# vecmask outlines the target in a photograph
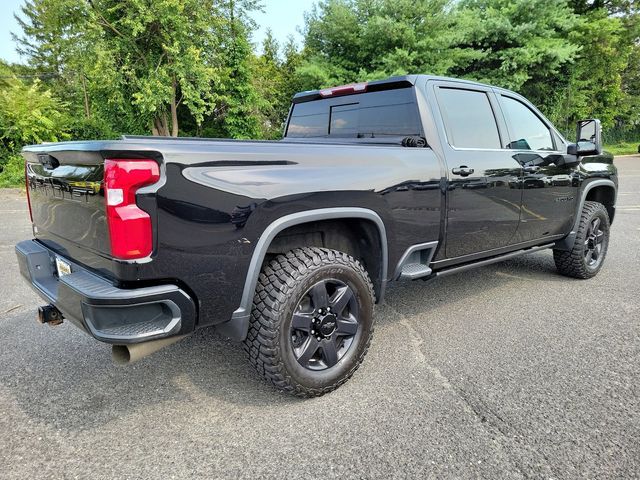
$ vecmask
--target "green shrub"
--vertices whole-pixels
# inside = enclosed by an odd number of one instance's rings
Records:
[[[65,140],[69,138],[64,125],[68,122],[67,105],[55,97],[37,81],[31,84],[27,84],[16,78],[12,78],[0,83],[0,187],[17,186],[24,184],[24,161],[20,154],[22,147],[26,145]]]
[[[84,118],[75,119],[70,122],[67,132],[70,140],[91,140],[114,139],[118,137],[118,135],[110,126],[107,122],[99,119],[93,118],[88,119],[83,117]]]
[[[0,166],[0,188],[24,186],[25,169],[23,156],[17,154],[10,154],[4,158],[7,160]]]
[[[6,148],[17,151],[24,145],[65,140],[69,137],[65,132],[64,126],[67,122],[66,112],[67,108],[66,104],[53,96],[49,90],[43,89],[38,80],[29,86],[18,79],[13,79],[0,89],[0,139]]]

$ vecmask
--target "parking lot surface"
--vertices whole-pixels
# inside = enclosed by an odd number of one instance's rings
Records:
[[[621,174],[617,212],[605,267],[594,280],[569,280],[556,274],[550,250],[430,282],[396,283],[389,288],[386,303],[377,307],[375,339],[362,367],[349,382],[332,394],[309,400],[294,399],[263,383],[247,362],[240,347],[207,329],[126,368],[111,364],[110,350],[68,323],[52,328],[36,324],[35,308],[42,303],[19,276],[13,244],[31,236],[26,201],[18,190],[0,191],[0,478],[373,478],[632,478],[640,475],[640,156],[615,159]]]

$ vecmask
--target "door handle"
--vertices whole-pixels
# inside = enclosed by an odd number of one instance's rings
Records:
[[[463,165],[457,168],[452,168],[452,173],[455,175],[459,175],[465,177],[470,175],[474,173],[474,169]]]

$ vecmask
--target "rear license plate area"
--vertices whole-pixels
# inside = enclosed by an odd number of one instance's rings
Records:
[[[56,257],[56,268],[58,276],[59,277],[63,277],[61,276],[72,274],[71,265],[67,262],[58,257]]]

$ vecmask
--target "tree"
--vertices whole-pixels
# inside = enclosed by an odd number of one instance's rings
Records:
[[[25,56],[29,64],[41,74],[48,74],[52,77],[62,75],[68,60],[76,51],[77,44],[82,42],[83,28],[86,12],[84,3],[74,0],[27,0],[20,8],[21,14],[13,14],[22,31],[22,36],[12,32],[12,37],[17,46],[16,50],[21,55]]]
[[[326,0],[321,2],[306,16],[303,60],[296,70],[297,85],[306,89],[409,73],[427,73],[467,78],[515,90],[529,98],[553,120],[569,132],[579,117],[600,116],[605,127],[634,122],[630,117],[638,98],[632,93],[639,90],[637,71],[629,66],[640,45],[635,10],[635,2],[619,0],[594,0],[462,0],[455,2],[432,0],[407,1],[401,0]]]
[[[564,0],[462,0],[456,25],[461,37],[457,44],[458,48],[475,52],[475,58],[465,65],[452,67],[450,71],[453,75],[469,78],[524,92],[534,93],[535,88],[528,88],[548,81],[558,75],[563,66],[573,61],[580,48],[569,40],[569,33],[578,25],[578,17],[568,8]]]
[[[0,65],[0,74],[4,77],[0,81],[0,186],[8,186],[18,184],[24,177],[24,162],[20,154],[20,150],[24,145],[64,140],[68,138],[65,127],[68,122],[66,114],[67,105],[53,96],[51,91],[43,87],[38,79],[29,85],[17,78],[9,76],[10,68],[4,65]]]
[[[640,10],[636,0],[320,0],[305,17],[304,42],[301,51],[291,37],[283,46],[268,31],[260,53],[254,53],[249,38],[255,26],[247,13],[260,8],[258,0],[26,0],[17,17],[23,33],[14,36],[28,65],[8,67],[8,78],[16,74],[25,89],[40,78],[35,91],[48,93],[64,112],[61,129],[73,138],[112,137],[122,133],[220,136],[238,138],[278,138],[294,92],[332,85],[411,73],[426,73],[463,77],[511,88],[527,96],[557,124],[569,131],[578,117],[599,116],[607,127],[632,134],[640,123]]]
[[[179,135],[178,110],[182,104],[186,107],[197,123],[201,123],[205,115],[213,110],[217,100],[216,87],[222,75],[219,56],[222,28],[219,6],[214,0],[158,0],[151,2],[140,0],[89,0],[89,21],[93,46],[94,62],[90,70],[90,76],[95,87],[111,105],[119,105],[126,111],[128,102],[134,105],[140,119],[149,124],[154,135]]]
[[[597,117],[601,119],[605,129],[612,128],[615,124],[616,116],[625,114],[624,95],[622,88],[622,73],[626,69],[630,50],[623,40],[624,33],[620,18],[608,16],[605,10],[595,10],[586,15],[581,23],[572,34],[573,41],[582,47],[575,62],[567,72],[568,83],[566,91],[566,104],[562,110],[568,127],[573,127],[576,121],[582,118]]]
[[[640,6],[636,0],[569,0],[568,3],[571,8],[578,14],[583,14],[599,10],[606,10],[612,14],[625,14],[636,13],[640,10]]]
[[[285,120],[290,107],[293,96],[298,92],[306,90],[305,86],[301,81],[297,74],[303,60],[302,55],[293,37],[290,34],[282,49],[283,61],[281,65],[281,70],[283,79],[282,92],[279,109],[279,115],[282,124]]]
[[[412,72],[446,74],[452,65],[465,62],[468,53],[454,47],[457,34],[452,27],[455,16],[452,12],[454,6],[445,0],[377,0],[326,0],[318,3],[305,18],[305,40],[303,54],[305,58],[297,73],[307,88],[311,88],[359,80],[373,79]]]
[[[91,117],[86,75],[79,59],[87,49],[86,36],[86,3],[75,0],[28,0],[20,7],[20,14],[14,15],[22,31],[20,35],[11,33],[19,54],[25,57],[34,77],[41,79],[52,91],[54,95],[66,98],[73,97],[70,103],[71,108],[79,112],[83,110],[86,118]]]
[[[261,138],[273,139],[278,137],[280,132],[280,126],[284,119],[281,113],[281,105],[285,79],[283,75],[282,63],[280,59],[280,47],[271,30],[267,29],[262,45],[262,54],[258,56],[252,56],[251,69],[252,84],[256,92],[258,117],[261,131]]]
[[[292,97],[295,93],[304,89],[296,72],[301,62],[301,57],[295,41],[292,36],[288,37],[283,47],[280,47],[271,30],[267,30],[265,36],[262,47],[262,54],[254,58],[253,65],[253,71],[252,78],[257,92],[258,102],[258,109],[262,132],[261,137],[273,139],[281,137],[283,128],[290,106]]]
[[[621,88],[624,93],[624,114],[617,116],[616,121],[620,129],[631,131],[632,135],[627,134],[623,135],[629,140],[637,140],[640,135],[640,12],[625,16],[620,19],[623,27],[622,42],[628,45],[627,67],[622,71]]]
[[[224,20],[221,34],[225,40],[221,47],[221,54],[225,61],[223,66],[219,109],[215,112],[224,136],[235,138],[256,138],[260,136],[260,126],[257,106],[259,99],[252,80],[252,71],[251,67],[252,53],[249,37],[250,32],[255,26],[246,13],[259,8],[259,2],[255,0],[226,0],[221,5],[220,12]]]

